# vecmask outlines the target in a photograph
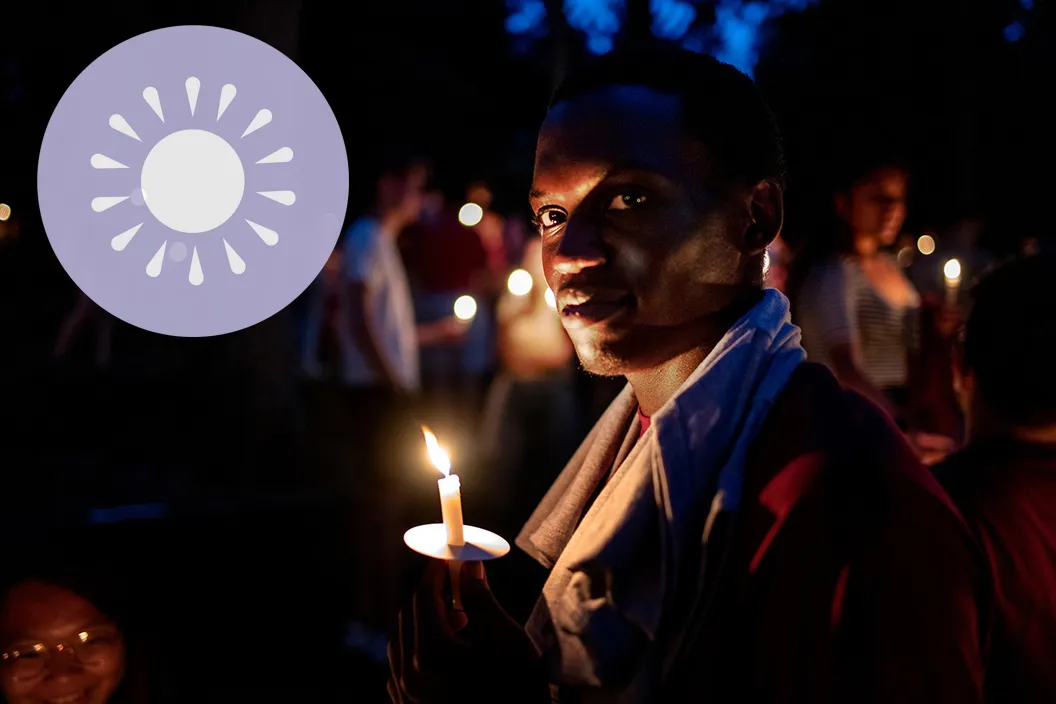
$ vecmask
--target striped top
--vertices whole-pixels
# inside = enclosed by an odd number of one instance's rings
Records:
[[[850,344],[857,366],[869,382],[882,389],[903,387],[907,384],[909,352],[915,347],[918,334],[916,315],[921,302],[915,293],[905,305],[897,306],[884,297],[863,273],[857,261],[851,257],[841,257],[819,263],[808,275],[797,298],[796,320],[803,332],[802,343],[810,360],[832,366],[828,353],[837,345]]]

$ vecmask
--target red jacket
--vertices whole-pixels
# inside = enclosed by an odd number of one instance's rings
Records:
[[[981,701],[982,671],[979,645],[987,627],[979,615],[986,612],[986,585],[981,555],[954,506],[884,414],[859,395],[842,389],[825,367],[807,363],[798,369],[761,429],[747,462],[744,492],[739,516],[719,529],[726,550],[709,551],[710,593],[706,607],[692,614],[695,636],[674,671],[667,692],[669,701],[718,702],[808,702],[968,704]]]
[[[985,551],[994,589],[994,622],[987,654],[985,690],[989,702],[1056,703],[1056,446],[1009,441],[991,440],[973,442],[934,471],[956,502]]]

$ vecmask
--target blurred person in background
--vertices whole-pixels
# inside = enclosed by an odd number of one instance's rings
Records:
[[[888,249],[896,241],[906,217],[909,173],[899,161],[878,159],[852,169],[833,197],[835,219],[831,231],[819,233],[797,257],[796,269],[789,284],[793,299],[793,314],[803,333],[803,345],[810,359],[828,365],[843,384],[862,393],[885,409],[897,420],[903,420],[907,403],[908,362],[921,298]]]
[[[320,275],[338,297],[334,322],[340,368],[336,409],[320,430],[317,442],[326,446],[327,474],[346,490],[354,503],[349,534],[360,538],[352,547],[355,574],[371,573],[371,580],[357,579],[352,629],[361,634],[363,645],[377,655],[377,630],[384,626],[396,607],[390,585],[398,583],[401,553],[394,554],[390,546],[399,542],[409,495],[401,477],[415,456],[410,454],[421,442],[415,405],[421,386],[419,347],[459,338],[464,326],[451,314],[425,325],[416,325],[411,289],[396,241],[402,230],[419,219],[430,167],[423,159],[402,149],[385,155],[376,182],[373,207],[350,224],[340,241],[340,253]],[[315,330],[309,330],[304,353],[312,355],[325,318],[317,315]]]
[[[958,306],[950,304],[941,294],[927,293],[922,296],[920,312],[920,329],[919,348],[911,358],[908,379],[908,406],[906,412],[907,426],[912,429],[910,436],[925,463],[930,465],[942,459],[964,440],[964,418],[955,385],[954,354],[958,330],[963,322]]]
[[[562,325],[542,268],[542,245],[537,237],[525,249],[522,266],[532,277],[532,290],[520,296],[505,290],[499,298],[497,312],[499,372],[492,384],[483,416],[482,441],[487,444],[487,483],[493,487],[489,494],[494,500],[507,535],[520,528],[520,517],[533,506],[520,505],[517,501],[527,499],[530,504],[541,496],[572,453],[579,438],[577,404],[574,382],[574,349]]]
[[[472,295],[477,304],[476,314],[464,327],[464,335],[421,349],[422,386],[431,418],[438,432],[451,433],[457,429],[463,434],[474,425],[487,374],[493,366],[493,338],[494,290],[505,280],[491,270],[493,255],[479,228],[492,220],[468,220],[462,223],[461,210],[464,200],[451,198],[439,188],[429,193],[429,215],[405,231],[400,243],[413,294],[417,320],[423,325],[433,325],[452,316],[455,300],[464,295]]]
[[[803,345],[810,359],[827,365],[844,385],[861,393],[885,409],[906,432],[921,458],[934,463],[954,448],[954,438],[912,427],[911,368],[920,354],[921,328],[921,297],[890,249],[897,239],[907,216],[909,170],[900,159],[869,154],[847,170],[832,199],[834,220],[828,231],[817,233],[797,255],[786,285],[792,301],[793,318],[802,330]]]
[[[5,704],[155,704],[163,700],[151,634],[143,629],[144,624],[134,617],[133,596],[109,566],[84,554],[64,556],[61,550],[44,550],[25,560],[6,554],[4,582],[0,586],[0,698]]]
[[[507,250],[506,238],[507,220],[502,215],[493,209],[493,194],[490,185],[484,181],[474,181],[467,187],[466,196],[467,202],[479,205],[483,211],[480,222],[474,227],[487,254],[487,268],[494,278],[498,280],[499,286],[492,286],[493,290],[500,290],[502,280],[508,271],[509,256]]]
[[[988,702],[1043,703],[1056,701],[1056,531],[1056,376],[1052,371],[1056,353],[1056,314],[1051,301],[1051,286],[1056,277],[1056,254],[1040,254],[1008,263],[984,277],[973,292],[973,301],[958,354],[958,385],[968,420],[966,448],[934,469],[937,476],[960,509],[986,553],[992,577],[995,608],[986,668],[985,690]]]

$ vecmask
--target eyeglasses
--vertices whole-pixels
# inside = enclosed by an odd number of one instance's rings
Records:
[[[0,654],[0,670],[16,679],[33,679],[46,671],[56,653],[69,653],[83,666],[97,666],[114,657],[120,646],[122,638],[116,628],[107,626],[80,631],[74,638],[50,647],[41,642],[26,642],[20,643]]]

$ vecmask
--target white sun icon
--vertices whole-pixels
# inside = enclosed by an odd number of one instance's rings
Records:
[[[222,227],[235,217],[245,196],[246,170],[241,158],[231,143],[208,127],[221,131],[221,120],[237,94],[236,86],[229,83],[222,86],[215,121],[209,116],[195,115],[202,83],[193,75],[185,81],[187,104],[190,114],[201,125],[171,132],[157,141],[143,157],[138,186],[128,195],[107,195],[94,197],[91,202],[92,210],[99,214],[131,199],[134,205],[145,205],[157,222],[174,233],[166,237],[145,266],[146,275],[153,278],[161,276],[170,239],[174,239],[169,258],[177,262],[184,261],[189,243],[192,253],[186,279],[196,287],[205,282],[205,273],[194,239]],[[121,253],[143,228],[145,221],[135,222],[138,218],[128,220],[130,226],[112,237],[110,247]],[[275,246],[279,240],[278,231],[243,217],[244,227],[252,230],[267,247]],[[283,145],[252,164],[261,167],[293,161],[293,149]],[[156,87],[148,86],[142,92],[143,99],[162,123],[166,121],[161,95]],[[268,125],[274,119],[270,110],[262,107],[237,139],[243,139]],[[236,275],[242,275],[247,269],[245,261],[225,237],[223,241],[229,270]],[[108,126],[133,140],[143,141],[122,114],[112,114]],[[134,167],[97,152],[90,157],[93,169],[128,169]],[[297,198],[292,190],[256,191],[258,195],[286,206],[293,206]]]

